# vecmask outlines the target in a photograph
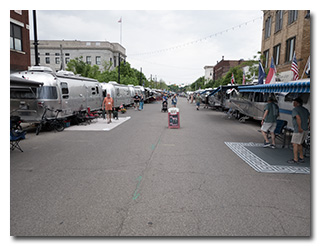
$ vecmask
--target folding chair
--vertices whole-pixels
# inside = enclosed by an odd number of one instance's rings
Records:
[[[286,139],[287,132],[286,131],[287,121],[283,120],[277,120],[277,124],[276,128],[274,132],[275,133],[275,137],[281,140],[282,140],[282,148],[284,148],[285,147]]]
[[[11,129],[10,132],[10,148],[13,152],[14,149],[19,149],[22,153],[23,151],[20,146],[19,143],[21,140],[25,139],[26,131],[16,130]]]

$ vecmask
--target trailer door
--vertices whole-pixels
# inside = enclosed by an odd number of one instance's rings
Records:
[[[69,104],[69,90],[68,83],[64,82],[62,82],[60,83],[61,93],[61,109],[62,109],[64,114],[70,114],[71,112],[71,110]]]

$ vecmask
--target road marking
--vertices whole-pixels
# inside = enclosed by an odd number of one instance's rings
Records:
[[[112,122],[109,124],[107,124],[107,120],[104,120],[100,118],[95,122],[90,123],[92,124],[84,125],[78,125],[65,128],[66,131],[109,131],[115,128],[125,122],[131,118],[130,116],[126,117],[119,117],[119,119],[117,120],[112,119]]]
[[[133,196],[133,200],[136,200],[139,196],[141,194],[137,193],[137,192],[141,182],[142,178],[142,176],[140,176],[136,179],[138,180],[138,184],[137,185]]]

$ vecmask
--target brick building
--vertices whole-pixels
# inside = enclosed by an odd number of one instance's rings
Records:
[[[10,72],[25,70],[31,65],[30,58],[30,49],[29,26],[29,17],[28,10],[10,10]]]
[[[263,66],[266,68],[270,67],[271,61],[271,57],[273,57],[277,72],[277,80],[282,81],[287,81],[292,80],[294,74],[290,71],[292,62],[293,54],[295,51],[298,64],[299,72],[299,79],[302,75],[310,54],[310,12],[306,10],[265,10],[263,20],[262,40],[261,51],[265,58]],[[303,78],[307,78],[305,74]]]

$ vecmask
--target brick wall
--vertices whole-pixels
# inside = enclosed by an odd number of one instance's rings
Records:
[[[31,64],[30,57],[30,47],[29,26],[29,17],[28,10],[10,10],[10,22],[13,21],[17,21],[21,23],[23,23],[22,32],[22,51],[19,51],[10,49],[10,70],[12,71],[27,70],[28,66],[32,65]]]

